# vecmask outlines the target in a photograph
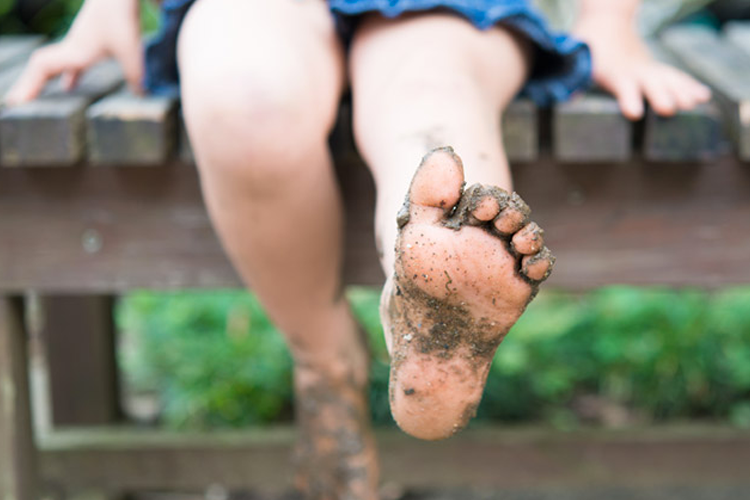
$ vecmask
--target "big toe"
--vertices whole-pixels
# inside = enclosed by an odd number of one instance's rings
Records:
[[[413,204],[424,207],[431,207],[440,208],[447,211],[453,208],[458,202],[461,196],[464,179],[463,166],[461,161],[451,147],[443,147],[432,150],[425,155],[412,181],[409,194],[409,201]]]

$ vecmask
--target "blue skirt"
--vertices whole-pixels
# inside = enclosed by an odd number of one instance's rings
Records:
[[[575,92],[589,86],[591,81],[591,58],[587,45],[567,35],[552,32],[543,18],[530,4],[530,0],[328,0],[329,5],[342,37],[347,43],[355,29],[358,16],[370,12],[379,12],[386,17],[395,17],[405,12],[422,11],[436,9],[452,11],[464,17],[479,29],[487,29],[499,23],[525,35],[533,44],[536,52],[531,74],[521,93],[542,106],[565,100]],[[177,95],[179,91],[179,77],[176,59],[176,40],[182,22],[189,8],[195,0],[164,0],[162,4],[162,22],[160,31],[146,45],[146,70],[144,86],[151,93],[163,95]]]

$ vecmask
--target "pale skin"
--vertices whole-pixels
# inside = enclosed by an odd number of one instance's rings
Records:
[[[391,401],[394,417],[405,431],[427,440],[447,437],[465,424],[479,400],[492,353],[548,273],[552,262],[538,228],[528,222],[522,201],[494,187],[510,192],[513,186],[501,138],[500,113],[524,84],[531,63],[529,43],[499,26],[482,32],[454,14],[427,12],[388,20],[373,14],[362,19],[349,52],[345,54],[325,2],[317,0],[258,2],[242,0],[198,0],[189,13],[179,36],[178,53],[185,119],[198,163],[207,207],[228,255],[285,336],[295,358],[299,421],[304,431],[298,456],[298,487],[314,499],[377,499],[377,463],[369,428],[365,393],[367,373],[366,351],[340,289],[342,207],[327,142],[342,91],[350,84],[354,101],[354,129],[357,146],[371,170],[377,185],[376,232],[387,282],[383,295],[383,321],[393,358]],[[663,115],[707,101],[708,89],[688,76],[653,60],[632,27],[636,0],[583,0],[576,33],[591,44],[596,82],[616,96],[626,117],[642,117],[644,96]],[[137,0],[87,0],[68,35],[59,43],[40,50],[5,100],[12,105],[33,99],[49,78],[62,74],[72,86],[80,71],[107,55],[121,61],[131,87],[138,92],[142,69]],[[463,167],[452,151],[442,148],[427,156],[415,176],[421,158],[432,149],[449,145],[462,157]],[[462,194],[462,182],[485,185]],[[407,192],[409,202],[395,223]]]

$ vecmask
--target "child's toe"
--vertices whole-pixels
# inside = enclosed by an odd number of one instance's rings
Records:
[[[463,167],[459,158],[450,147],[436,149],[428,153],[424,158],[412,181],[409,194],[409,201],[417,206],[441,208],[446,211],[451,210],[458,202],[461,197],[464,180]]]
[[[555,257],[551,253],[547,247],[543,247],[537,254],[525,256],[522,260],[521,273],[531,280],[539,282],[547,279],[551,272],[555,261]]]
[[[474,218],[482,222],[488,222],[496,217],[500,210],[500,204],[495,198],[489,195],[486,195],[477,202],[476,206],[471,213]]]
[[[502,210],[494,221],[494,225],[498,232],[508,236],[514,234],[527,224],[530,213],[530,209],[526,203],[514,192],[509,198],[507,206]]]
[[[519,253],[523,255],[533,255],[540,251],[544,244],[543,235],[543,231],[535,222],[531,222],[515,234],[512,239],[513,248]]]

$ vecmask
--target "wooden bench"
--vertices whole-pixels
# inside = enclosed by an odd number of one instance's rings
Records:
[[[176,101],[159,97],[135,98],[122,90],[122,77],[115,64],[103,63],[87,74],[74,94],[64,94],[53,83],[36,102],[0,112],[0,490],[6,500],[31,500],[40,482],[64,490],[96,487],[114,493],[136,488],[187,488],[216,482],[230,485],[279,484],[280,473],[270,470],[286,459],[286,438],[220,440],[78,430],[65,434],[60,427],[111,424],[119,421],[112,315],[113,296],[135,289],[216,288],[241,286],[217,242],[201,200],[199,184]],[[666,120],[650,113],[636,125],[622,118],[612,97],[590,93],[548,111],[524,101],[514,102],[502,120],[517,189],[531,205],[559,262],[548,286],[576,291],[612,284],[713,287],[750,282],[750,132],[750,26],[736,23],[719,35],[701,27],[672,27],[653,46],[661,58],[682,66],[715,89],[715,102]],[[352,143],[349,106],[344,102],[331,141],[345,197],[347,218],[346,283],[378,286],[383,279],[375,254],[372,219],[374,196],[372,181]],[[4,93],[18,75],[32,49],[43,42],[38,38],[0,38],[0,92]],[[454,444],[434,448],[390,438],[383,447],[387,458],[406,453],[413,462],[449,463]],[[465,462],[462,473],[490,482],[521,477],[511,472],[527,464],[516,456],[507,458],[508,475],[486,470],[487,445],[503,438],[471,449],[479,458]],[[624,456],[616,443],[600,453],[600,478],[617,478],[625,456],[647,458],[653,451],[647,446]],[[741,474],[730,467],[716,468],[721,460],[707,458],[698,471],[669,470],[664,477],[675,479]],[[733,434],[723,442],[739,463],[750,464],[749,436]],[[386,477],[415,482],[432,480],[429,470],[417,468],[406,474],[396,466],[386,466]],[[24,317],[24,297],[33,292],[45,320],[36,327]],[[34,391],[36,413],[31,426],[28,359],[48,391]],[[592,456],[573,453],[576,443],[563,442],[561,455],[592,465]],[[693,445],[705,451],[716,443],[700,438]],[[644,465],[634,477],[652,477]],[[46,397],[52,412],[41,412],[42,402]],[[533,480],[544,484],[541,471]]]

